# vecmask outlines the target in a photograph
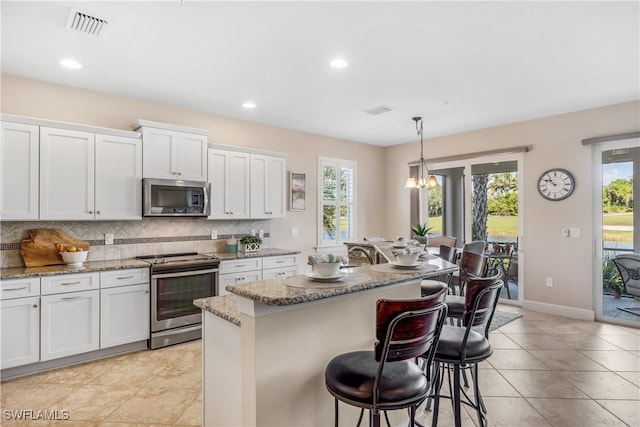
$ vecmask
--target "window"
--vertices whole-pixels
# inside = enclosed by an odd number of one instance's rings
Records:
[[[333,158],[319,157],[318,162],[319,177],[318,182],[322,184],[319,193],[319,202],[318,247],[341,246],[345,241],[354,240],[356,233],[355,229],[356,207],[355,201],[356,179],[356,162]]]

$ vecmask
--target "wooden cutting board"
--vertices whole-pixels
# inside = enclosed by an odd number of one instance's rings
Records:
[[[59,229],[34,229],[29,231],[30,235],[30,239],[26,239],[21,242],[21,253],[26,267],[34,267],[50,265],[65,264],[60,255],[57,245],[62,245],[65,247],[74,246],[83,250],[89,250],[89,243],[76,238]]]

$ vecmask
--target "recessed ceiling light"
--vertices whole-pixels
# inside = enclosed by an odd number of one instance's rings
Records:
[[[245,108],[248,109],[252,109],[256,108],[256,104],[252,102],[245,102],[241,105]]]
[[[347,66],[348,66],[348,62],[345,60],[341,58],[336,58],[329,63],[330,66],[334,68],[343,68]]]
[[[78,62],[72,59],[64,59],[59,62],[60,64],[61,65],[67,68],[74,69],[78,69],[82,68],[82,65]]]

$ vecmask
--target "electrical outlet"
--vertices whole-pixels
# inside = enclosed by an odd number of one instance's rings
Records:
[[[106,233],[105,236],[105,245],[113,245],[114,243],[114,234],[112,233]]]
[[[254,229],[250,229],[250,234],[251,236],[255,236],[256,234],[256,230]]]
[[[259,229],[258,235],[260,238],[264,238],[264,231],[263,229]]]
[[[212,229],[211,232],[211,239],[214,240],[218,239],[218,233],[217,229]]]
[[[553,287],[553,279],[551,277],[547,277],[546,280],[546,287]]]
[[[563,228],[562,231],[562,236],[565,237],[569,237],[570,232],[568,228]]]
[[[291,236],[297,236],[298,234],[298,228],[294,227],[292,228],[291,229]]]

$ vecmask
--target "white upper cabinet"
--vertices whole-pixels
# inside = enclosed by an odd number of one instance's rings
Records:
[[[251,154],[251,218],[286,218],[286,158],[282,157],[266,155]]]
[[[141,139],[102,135],[97,134],[96,138],[95,179],[95,219],[104,220],[136,220],[142,218],[142,143]]]
[[[142,148],[140,139],[124,137],[104,135],[65,129],[40,127],[40,219],[57,220],[128,220],[141,219],[141,210]]]
[[[31,220],[38,219],[39,175],[38,167],[39,163],[39,127],[34,125],[8,122],[1,122],[0,156],[0,178],[1,182],[0,207],[0,215],[3,220]]]
[[[40,219],[57,220],[94,220],[94,182],[95,134],[91,133],[64,129],[40,127]]]
[[[250,153],[240,152],[217,149],[209,149],[208,156],[208,176],[211,187],[210,203],[211,207],[211,213],[208,219],[245,219],[250,217]]]
[[[143,176],[147,178],[188,180],[195,181],[207,181],[207,139],[208,131],[142,120],[137,120],[133,127],[142,132],[143,138]]]

